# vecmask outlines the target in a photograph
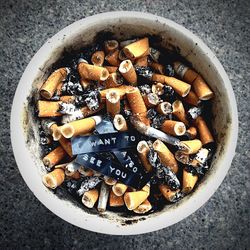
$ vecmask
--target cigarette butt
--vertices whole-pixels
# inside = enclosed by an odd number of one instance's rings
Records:
[[[115,115],[119,113],[120,113],[120,97],[117,91],[112,90],[108,92],[107,91],[106,98],[106,105],[107,113],[109,113],[113,119]]]
[[[61,101],[65,103],[73,103],[75,100],[75,96],[61,96],[60,98],[60,102]]]
[[[172,106],[173,110],[172,113],[181,121],[187,126],[188,126],[188,122],[186,118],[186,115],[183,104],[180,100],[177,100],[173,102]]]
[[[98,81],[103,81],[107,79],[109,75],[109,73],[107,69],[103,67],[92,65],[88,64],[84,62],[80,62],[78,65],[78,71],[80,75],[81,78],[86,79]]]
[[[104,62],[105,55],[104,51],[97,51],[93,53],[91,57],[91,61],[93,65],[98,66],[102,66]]]
[[[122,85],[123,83],[123,79],[119,73],[115,72],[116,73],[111,73],[108,78],[105,82],[105,87],[108,88],[118,87]]]
[[[190,161],[189,155],[184,153],[184,152],[179,150],[175,152],[175,157],[177,161],[182,163],[184,164],[188,164]]]
[[[53,138],[54,141],[58,141],[62,136],[60,128],[57,124],[53,124],[50,128],[51,134]]]
[[[91,190],[90,190],[84,193],[82,197],[82,201],[83,205],[84,205],[89,208],[93,208],[98,199],[99,195],[99,193],[97,189],[93,189]]]
[[[195,127],[191,127],[187,129],[185,134],[187,135],[189,139],[195,139],[197,135],[197,129]]]
[[[117,179],[116,181],[115,179],[108,176],[104,176],[104,180],[106,184],[112,186],[116,184],[117,183]]]
[[[124,203],[123,196],[119,196],[115,195],[113,191],[111,189],[109,197],[109,206],[112,207],[120,207],[124,205]]]
[[[118,69],[118,67],[112,66],[104,66],[104,68],[106,68],[110,74],[115,73]]]
[[[59,140],[59,142],[62,147],[67,153],[69,156],[73,157],[71,142],[72,141],[68,140],[62,136],[61,136]]]
[[[168,148],[163,142],[158,139],[153,143],[153,147],[154,149],[157,153],[159,157],[161,162],[165,167],[169,167],[174,173],[177,173],[178,171],[178,165],[176,160],[174,156]]]
[[[87,89],[90,85],[91,84],[90,80],[82,78],[80,79],[80,83],[83,88],[83,89]]]
[[[149,55],[149,43],[148,38],[145,38],[141,39],[128,45],[123,48],[123,51],[126,56],[131,59],[136,59],[144,56]]]
[[[150,108],[155,106],[159,103],[159,99],[158,95],[153,93],[150,93],[146,95],[143,95],[143,99],[145,104],[147,108]]]
[[[164,93],[164,85],[162,83],[158,82],[158,83],[152,85],[152,92],[158,95],[163,95]]]
[[[114,185],[113,184],[112,190],[116,196],[122,196],[126,191],[128,187],[128,186],[122,183],[119,182],[117,183]]]
[[[214,142],[214,139],[206,123],[202,117],[200,115],[195,121],[195,123],[198,129],[200,139],[203,145],[207,145],[206,144]]]
[[[77,171],[76,171],[69,176],[71,179],[79,180],[81,177],[80,173]]]
[[[100,190],[100,193],[98,203],[97,210],[100,212],[104,212],[106,209],[107,204],[110,190],[109,186],[104,182],[102,182]]]
[[[197,78],[198,74],[198,73],[188,67],[180,62],[174,62],[174,69],[177,75],[181,77],[181,79],[182,79],[186,82],[190,83],[190,84]]]
[[[165,198],[167,200],[171,202],[174,200],[176,193],[178,193],[180,190],[179,189],[174,191],[171,190],[168,186],[164,184],[160,184],[159,187],[159,189],[162,194]]]
[[[137,39],[128,39],[130,40],[125,40],[120,42],[120,47],[123,48],[128,45],[137,41]]]
[[[50,101],[46,101],[38,100],[37,104],[38,112],[38,116],[41,117],[50,117],[61,116],[63,115],[59,112],[58,111],[60,106],[58,105],[61,103],[60,101],[56,102]]]
[[[200,102],[199,98],[197,96],[194,91],[191,90],[188,94],[187,96],[183,97],[183,100],[187,103],[194,106],[198,106],[198,105]]]
[[[146,56],[139,58],[135,61],[135,66],[142,67],[147,67],[148,65],[148,57]]]
[[[67,74],[67,69],[65,68],[62,68],[58,69],[51,74],[42,86],[40,90],[40,95],[46,99],[51,99],[51,98],[54,94],[56,90],[58,85],[66,78]]]
[[[182,192],[186,194],[190,193],[193,189],[198,179],[198,176],[194,175],[193,174],[188,172],[184,169],[183,170],[183,179],[182,188]]]
[[[64,149],[60,146],[59,146],[53,150],[48,154],[44,157],[42,161],[43,161],[44,165],[50,168],[51,168],[57,164],[67,155]]]
[[[122,61],[126,60],[127,59],[128,59],[126,55],[125,55],[123,50],[120,50],[119,53],[119,59]]]
[[[130,84],[135,85],[137,84],[137,76],[135,70],[131,61],[129,60],[125,60],[121,62],[119,67],[119,71],[123,76]]]
[[[214,94],[205,81],[199,74],[198,76],[194,81],[192,84],[193,87],[196,94],[200,100],[207,100],[211,99],[214,95]]]
[[[96,122],[94,118],[92,117],[88,117],[90,118],[86,118],[74,121],[66,124],[60,127],[61,132],[64,137],[66,138],[70,138],[74,136],[85,134],[90,132],[95,128],[96,124]]]
[[[106,96],[107,92],[112,91],[110,90],[114,90],[118,92],[121,99],[126,95],[126,92],[134,88],[131,86],[125,85],[121,85],[121,86],[113,88],[105,89],[100,91],[100,93],[102,101],[105,101],[106,100]]]
[[[122,115],[118,114],[116,114],[113,121],[114,127],[119,131],[126,131],[128,130],[128,126],[126,121],[124,117]]]
[[[55,169],[51,172],[47,174],[42,177],[42,181],[45,186],[49,188],[54,189],[62,184],[65,178],[64,170],[60,168],[56,168],[58,169]]]
[[[186,131],[186,127],[184,123],[182,122],[170,120],[166,120],[162,123],[161,128],[161,130],[166,133],[169,134],[173,135],[178,136],[184,135]]]
[[[165,78],[166,76],[161,74],[153,73],[151,81],[152,80],[154,82],[158,82],[163,84],[167,84],[165,82]]]
[[[135,209],[133,211],[138,214],[144,214],[148,212],[152,209],[152,205],[151,204],[148,200],[147,198],[146,200]]]
[[[178,94],[182,97],[183,97],[187,96],[191,89],[191,85],[187,83],[177,79],[173,77],[171,77],[165,76],[165,83],[173,88],[176,93]]]
[[[108,40],[104,42],[104,47],[106,54],[107,54],[113,51],[118,50],[119,46],[119,45],[118,41],[114,40]]]
[[[172,113],[172,107],[171,103],[167,102],[163,102],[159,104],[158,104],[156,108],[156,110],[159,114],[168,115],[168,114]]]
[[[107,55],[106,55],[105,59],[109,64],[113,66],[117,66],[117,67],[119,66],[121,62],[119,58],[119,50],[116,50],[111,52]]]
[[[142,164],[147,172],[151,172],[152,171],[152,167],[148,159],[148,154],[150,150],[148,145],[146,141],[140,141],[137,146],[137,151],[139,155],[140,159],[142,163]]]
[[[164,66],[163,65],[156,62],[151,62],[150,64],[150,68],[151,67],[157,72],[161,74],[164,74]]]
[[[148,198],[149,194],[148,192],[141,190],[140,191],[128,192],[127,191],[124,195],[124,201],[126,206],[128,210],[133,210],[135,209],[140,205]]]
[[[184,144],[187,148],[189,150],[184,151],[185,153],[190,154],[194,154],[198,152],[201,148],[202,146],[202,142],[198,139],[193,139],[195,140],[181,141],[183,145]]]
[[[147,125],[151,124],[150,123],[149,119],[147,117],[147,109],[142,96],[138,88],[132,88],[126,92],[126,96],[133,114],[138,116],[142,122],[143,122]]]
[[[62,92],[62,90],[63,82],[61,82],[57,85],[54,95],[57,96],[61,96]]]

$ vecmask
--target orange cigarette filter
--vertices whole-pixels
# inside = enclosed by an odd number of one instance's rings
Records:
[[[112,186],[112,190],[116,196],[122,196],[126,191],[128,187],[128,186],[122,183],[118,182],[116,184]]]
[[[115,73],[118,69],[118,67],[114,66],[104,66],[104,68],[106,68],[110,74],[113,73]]]
[[[180,191],[181,190],[172,191],[167,185],[163,184],[161,184],[160,186],[159,184],[159,189],[162,194],[165,198],[167,200],[171,202],[172,202],[175,197],[176,193]]]
[[[114,91],[113,90],[118,92],[121,100],[126,94],[126,92],[134,88],[132,86],[124,85],[120,85],[122,86],[107,89],[101,90],[100,93],[102,101],[106,100],[106,96],[107,92],[112,91],[110,90]]]
[[[165,76],[165,83],[173,88],[177,94],[178,94],[182,97],[183,97],[187,96],[191,89],[191,85],[187,83],[173,77],[171,77]]]
[[[119,67],[119,71],[122,75],[127,81],[129,83],[133,85],[136,85],[137,83],[137,76],[135,70],[131,61],[129,60],[125,60],[121,62]]]
[[[211,90],[203,78],[199,75],[198,76],[194,81],[192,84],[193,87],[196,94],[200,100],[207,100],[211,99],[214,95],[213,91]]]
[[[135,59],[149,55],[149,43],[148,38],[143,38],[124,47],[122,51],[123,51],[126,56],[131,59]]]
[[[202,146],[202,142],[198,139],[193,139],[195,140],[181,141],[183,145],[184,144],[187,148],[189,150],[184,151],[185,153],[190,154],[194,154],[198,152],[201,148]]]
[[[104,176],[104,180],[106,184],[112,186],[116,184],[117,182],[118,181],[110,177],[106,176]]]
[[[59,106],[61,102],[60,101],[54,102],[50,101],[46,101],[38,100],[37,104],[38,112],[38,116],[41,117],[47,117],[62,116],[62,114],[58,112],[60,106]]]
[[[60,98],[60,102],[61,101],[65,103],[73,103],[75,100],[75,96],[61,96]]]
[[[187,122],[185,110],[183,104],[180,100],[177,100],[173,102],[172,106],[173,110],[172,113],[182,122],[187,126],[189,125],[188,120]]]
[[[147,198],[146,200],[135,209],[133,211],[138,214],[144,214],[148,212],[152,209],[152,205],[151,204],[148,200]]]
[[[109,206],[112,207],[120,207],[124,205],[124,203],[123,196],[119,196],[115,195],[113,191],[111,189],[109,197]]]
[[[119,45],[118,41],[114,40],[108,40],[104,42],[104,46],[106,54],[107,54],[113,51],[118,50],[119,46]]]
[[[193,189],[198,180],[198,176],[194,175],[193,174],[188,172],[184,169],[183,170],[183,179],[182,188],[182,192],[186,194],[190,193]]]
[[[198,106],[198,105],[200,102],[199,98],[197,96],[194,92],[194,91],[191,90],[187,96],[183,97],[183,100],[187,103],[194,106]]]
[[[126,94],[128,102],[133,114],[138,116],[140,120],[146,124],[147,125],[151,124],[150,123],[149,119],[147,117],[147,109],[142,96],[138,88],[134,88],[132,89],[127,91]]]
[[[157,153],[159,157],[161,162],[165,167],[169,167],[174,173],[177,173],[178,171],[178,164],[173,154],[172,153],[164,143],[158,139],[153,143],[153,147],[154,149]]]
[[[113,123],[115,128],[119,131],[126,131],[128,130],[128,126],[126,121],[124,117],[120,114],[116,114],[114,118],[114,119]]]
[[[99,195],[99,193],[97,189],[92,189],[90,190],[86,192],[85,191],[82,197],[82,201],[83,205],[84,205],[89,208],[93,208],[98,199]]]
[[[105,82],[105,87],[108,88],[118,87],[122,85],[123,81],[123,80],[121,76],[119,73],[115,72],[116,73],[111,73],[108,78]]]
[[[184,135],[186,131],[186,127],[184,123],[182,122],[170,120],[166,120],[162,123],[161,130],[164,132],[168,134],[175,135],[175,136],[179,136]]]
[[[48,154],[44,157],[42,161],[43,161],[44,165],[50,168],[51,168],[60,162],[63,158],[67,156],[67,154],[64,149],[60,146],[59,146],[53,150]]]
[[[148,56],[143,56],[145,57],[138,58],[135,62],[135,66],[143,67],[147,67],[148,65]]]
[[[156,111],[160,114],[166,115],[172,113],[172,107],[171,103],[167,102],[163,102],[159,104],[158,104],[156,108]]]
[[[103,67],[92,65],[88,64],[84,62],[80,62],[78,65],[78,71],[80,75],[81,78],[86,79],[98,81],[103,81],[107,79],[109,75],[109,73],[107,69]]]
[[[139,155],[140,159],[142,163],[142,164],[147,172],[151,172],[152,170],[152,166],[149,161],[147,155],[148,157],[148,154],[150,150],[148,145],[146,141],[140,141],[137,146],[137,151]]]
[[[67,69],[65,68],[62,68],[58,69],[51,74],[42,86],[40,90],[40,95],[46,99],[51,99],[54,94],[56,90],[58,85],[63,81],[64,81],[67,75]]]
[[[54,95],[57,96],[61,96],[62,92],[62,90],[63,82],[61,82],[57,85]]]
[[[91,117],[87,118],[86,118],[74,121],[66,124],[60,127],[62,135],[66,138],[70,138],[74,136],[81,135],[91,132],[95,127],[96,123],[95,119],[94,119]]]
[[[152,80],[154,82],[158,82],[163,84],[167,84],[165,82],[165,78],[166,76],[161,74],[153,73],[151,81]]]
[[[186,135],[191,139],[195,139],[197,135],[197,129],[195,127],[191,127],[186,130]]]
[[[58,141],[62,136],[61,131],[59,126],[58,128],[58,125],[54,123],[54,124],[51,125],[49,129],[50,129],[50,132],[52,136],[54,141]]]
[[[106,105],[107,113],[109,113],[113,119],[115,115],[119,113],[120,113],[120,97],[117,91],[112,90],[110,91],[106,94]]]
[[[71,142],[71,141],[62,136],[61,136],[59,140],[59,142],[62,147],[67,153],[70,157],[73,157]]]
[[[161,74],[164,74],[164,66],[161,64],[155,62],[151,62],[150,64],[150,68],[151,67],[157,72]]]
[[[206,123],[202,117],[200,115],[195,121],[196,126],[197,126],[200,138],[201,141],[203,145],[207,145],[206,144],[214,142],[214,139]]]
[[[153,93],[150,93],[146,95],[143,95],[143,99],[145,104],[147,108],[150,108],[156,106],[159,102],[159,98],[157,94]]]
[[[97,51],[93,53],[91,57],[91,61],[93,65],[98,66],[102,66],[104,62],[105,56],[105,55],[104,51]]]
[[[119,58],[119,50],[114,50],[116,51],[113,51],[106,55],[105,59],[109,64],[113,66],[117,66],[117,67],[119,66],[121,62]]]
[[[180,62],[175,62],[174,65],[174,69],[177,75],[186,82],[190,83],[191,84],[197,77],[198,75],[199,74],[190,68],[186,66]]]
[[[139,191],[127,192],[124,195],[124,201],[126,206],[128,210],[133,210],[137,208],[140,205],[148,198],[149,194],[149,190],[143,190],[143,189]]]
[[[45,186],[51,189],[54,189],[59,186],[64,182],[65,177],[64,170],[60,168],[56,168],[51,172],[47,174],[42,177],[42,181]]]

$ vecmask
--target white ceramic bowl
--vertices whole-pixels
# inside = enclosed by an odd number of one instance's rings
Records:
[[[170,20],[150,14],[135,12],[111,12],[95,15],[78,21],[66,27],[46,42],[33,57],[22,76],[16,91],[11,112],[11,140],[16,161],[23,178],[32,192],[44,205],[61,218],[79,227],[96,232],[121,235],[140,234],[157,230],[171,225],[180,221],[194,212],[208,200],[221,184],[229,169],[235,152],[238,130],[238,121],[235,97],[228,77],[219,61],[209,48],[197,37],[183,27]],[[37,140],[37,130],[27,100],[48,75],[49,68],[61,55],[65,48],[80,48],[92,41],[97,32],[104,30],[113,32],[118,39],[126,39],[132,36],[142,36],[146,34],[154,34],[162,36],[162,47],[178,47],[182,56],[191,62],[194,68],[200,72],[214,91],[213,111],[214,119],[213,124],[217,141],[217,150],[212,162],[211,168],[193,193],[172,206],[166,206],[163,210],[147,216],[135,216],[131,218],[125,218],[109,211],[102,217],[90,212],[74,203],[71,199],[65,198],[65,194],[56,195],[45,188],[41,181],[42,167]]]

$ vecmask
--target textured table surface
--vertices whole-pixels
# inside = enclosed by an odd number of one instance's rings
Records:
[[[0,249],[7,249],[60,249],[167,249],[250,249],[249,228],[249,171],[250,163],[249,154],[250,145],[249,127],[250,70],[249,58],[250,24],[250,1],[197,1],[182,0],[166,1],[151,0],[143,1],[130,0],[124,1],[82,1],[72,0],[36,1],[30,0],[8,1],[0,0],[0,64],[1,76],[0,87],[1,91],[0,106],[1,117],[0,122],[0,162],[1,166],[0,183]],[[13,156],[10,142],[9,121],[11,105],[15,90],[23,71],[34,54],[47,39],[64,27],[81,18],[101,12],[114,10],[134,10],[156,14],[173,20],[189,29],[198,36],[211,48],[223,65],[231,80],[238,104],[240,129],[237,150],[230,170],[223,183],[213,197],[200,209],[183,221],[166,229],[140,236],[111,236],[94,233],[79,229],[65,222],[53,214],[37,200],[27,187],[20,175]]]

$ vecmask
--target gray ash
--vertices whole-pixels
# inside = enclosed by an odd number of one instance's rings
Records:
[[[98,177],[87,177],[89,176],[85,177],[84,178],[81,183],[80,187],[77,191],[77,193],[79,196],[83,195],[83,193],[90,190],[91,189],[95,188],[101,181],[102,180]]]
[[[83,88],[79,81],[76,81],[74,82],[70,80],[66,82],[65,81],[62,87],[62,91],[63,95],[80,95],[84,93]]]
[[[165,176],[164,175],[164,180],[167,186],[171,188],[170,189],[175,191],[176,190],[180,188],[180,183],[177,177],[169,168],[164,166],[163,169]]]
[[[172,77],[176,74],[175,73],[173,67],[169,64],[168,63],[165,67],[165,75]]]
[[[82,179],[78,180],[71,179],[69,180],[65,180],[63,184],[63,185],[69,193],[77,199],[79,198],[79,196],[77,192],[79,189],[81,185],[82,181]]]
[[[205,164],[198,164],[198,166],[196,167],[191,166],[193,165],[186,165],[185,168],[186,171],[193,174],[194,175],[196,175],[200,177],[203,177],[209,168],[209,166],[207,162],[203,163]]]
[[[147,117],[152,120],[152,119],[156,117],[158,113],[157,112],[154,108],[152,108],[148,110],[147,113]]]
[[[85,105],[85,98],[83,96],[79,95],[78,95],[76,96],[75,97],[75,102],[74,100],[75,105],[77,108],[82,107]]]
[[[89,109],[94,111],[99,109],[100,103],[100,94],[98,90],[91,90],[84,94],[85,97],[86,95],[85,102],[86,104]]]
[[[194,120],[203,113],[202,112],[202,111],[200,107],[192,107],[194,108],[190,108],[187,113],[188,113],[188,118],[192,120]]]
[[[70,103],[60,103],[59,105],[59,109],[58,111],[63,114],[73,114],[76,110],[76,108],[74,104]]]
[[[176,94],[172,87],[166,85],[165,84],[163,88],[164,92],[163,95],[160,97],[165,101],[169,101],[167,102],[173,103],[176,99]]]
[[[136,66],[135,69],[136,72],[138,77],[142,79],[143,80],[151,81],[153,74],[153,72],[151,68],[150,67],[140,66],[142,67]]]
[[[177,192],[174,196],[174,197],[171,202],[171,203],[175,203],[182,199],[185,195],[185,194],[180,191],[181,192]]]
[[[160,128],[162,124],[167,118],[167,116],[159,114],[157,114],[152,120],[151,127],[158,129]]]
[[[142,85],[141,85],[138,87],[141,93],[141,94],[145,95],[149,95],[147,94],[152,93],[152,91],[150,85],[146,84]]]

